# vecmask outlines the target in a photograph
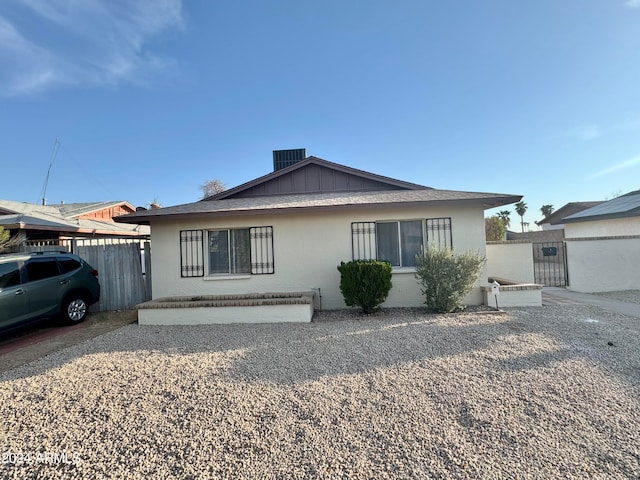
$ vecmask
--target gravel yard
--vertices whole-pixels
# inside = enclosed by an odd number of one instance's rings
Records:
[[[418,310],[390,310],[368,317],[324,313],[312,324],[292,324],[167,327],[129,325],[0,375],[0,478],[284,478],[639,478],[640,470],[640,320],[607,313],[593,306],[556,305],[536,308],[510,309],[507,313],[475,312],[451,315],[428,315]]]
[[[640,290],[625,290],[621,291],[607,292],[599,293],[595,293],[595,295],[604,296],[602,297],[610,298],[621,301],[631,303],[640,304]]]

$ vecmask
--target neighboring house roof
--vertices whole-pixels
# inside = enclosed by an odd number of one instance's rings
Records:
[[[563,223],[575,223],[580,222],[621,218],[640,216],[640,189],[605,202],[593,207],[571,215],[564,218]]]
[[[119,206],[120,207],[125,207],[122,209],[131,212],[135,212],[135,207],[131,204],[125,201],[113,201],[111,202],[102,202],[82,203],[60,204],[56,206],[65,217],[78,217],[99,211]]]
[[[547,224],[555,225],[564,224],[563,219],[568,216],[582,211],[603,203],[603,201],[590,201],[588,202],[572,202],[568,203],[559,209],[555,211],[549,216],[535,223],[538,225]]]
[[[153,220],[172,220],[189,217],[252,215],[281,213],[306,210],[328,210],[369,208],[373,206],[380,208],[388,207],[430,205],[461,205],[470,204],[481,205],[486,209],[510,204],[521,200],[522,196],[496,193],[464,192],[453,190],[440,190],[373,174],[350,168],[313,157],[309,157],[303,161],[232,189],[197,202],[134,213],[115,218],[115,222],[148,224]],[[348,175],[353,175],[352,182],[357,184],[355,190],[319,192],[315,191],[299,193],[254,195],[242,196],[247,190],[261,188],[261,184],[270,182],[277,178],[286,178],[287,173],[299,171],[310,165],[314,165]],[[362,190],[362,184],[355,178],[362,178],[372,181],[368,191]],[[314,181],[310,188],[315,189],[318,184]]]
[[[66,203],[47,205],[38,204],[5,200],[0,200],[0,215],[4,213],[23,213],[38,212],[65,218],[75,218],[90,213],[118,206],[123,206],[131,212],[135,212],[135,207],[129,203],[125,201],[95,202],[83,203]]]
[[[127,202],[120,201],[48,205],[44,205],[4,200],[0,200],[0,225],[6,229],[37,230],[61,233],[70,233],[108,235],[148,235],[148,227],[139,228],[117,224],[109,220],[81,218],[85,215],[102,210],[120,206],[126,211],[135,211],[134,207]]]

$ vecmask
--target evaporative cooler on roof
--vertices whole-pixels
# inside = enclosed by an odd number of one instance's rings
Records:
[[[289,150],[277,150],[273,151],[273,156],[274,172],[284,168],[294,164],[305,159],[306,157],[306,149],[291,149]]]

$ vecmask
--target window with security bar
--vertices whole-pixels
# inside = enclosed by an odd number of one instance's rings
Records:
[[[436,218],[435,219],[368,222],[355,222],[351,223],[352,243],[352,259],[358,260],[376,259],[389,261],[394,267],[412,267],[416,265],[415,256],[427,245],[434,245],[440,248],[452,248],[451,218]]]
[[[377,258],[380,260],[388,260],[393,266],[402,267],[414,267],[416,264],[415,256],[421,251],[423,244],[423,223],[420,219],[407,221],[377,222]]]
[[[205,273],[205,261],[208,260],[208,275],[274,274],[273,228],[268,226],[240,229],[219,229],[207,231],[207,254],[204,253],[205,237],[203,230],[188,230],[180,232],[181,264],[181,277],[202,277]]]
[[[451,217],[445,217],[443,218],[438,218],[426,219],[426,224],[427,246],[434,246],[440,248],[445,248],[452,249],[452,238]]]
[[[269,226],[263,226],[261,227],[254,227],[249,229],[250,234],[251,258],[250,265],[252,274],[256,275],[261,274],[274,274],[274,259],[273,236],[273,227]]]
[[[352,242],[352,256],[354,260],[365,260],[376,259],[376,222],[354,222],[351,224]]]
[[[184,230],[180,232],[180,255],[181,277],[200,277],[204,276],[204,263],[203,230]]]
[[[227,229],[223,230],[213,230],[208,232],[209,274],[249,274],[251,269],[250,246],[250,234],[249,229]]]

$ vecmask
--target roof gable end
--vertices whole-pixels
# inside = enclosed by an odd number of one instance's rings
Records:
[[[125,201],[109,201],[107,202],[77,203],[63,204],[56,205],[61,214],[64,218],[89,218],[91,215],[104,210],[113,210],[119,208],[120,214],[131,213],[135,212],[135,208],[129,203]]]
[[[313,156],[299,162],[246,183],[206,198],[204,201],[263,196],[286,195],[304,193],[355,192],[390,190],[422,190],[431,188],[425,186],[399,180],[356,169],[324,160]]]

